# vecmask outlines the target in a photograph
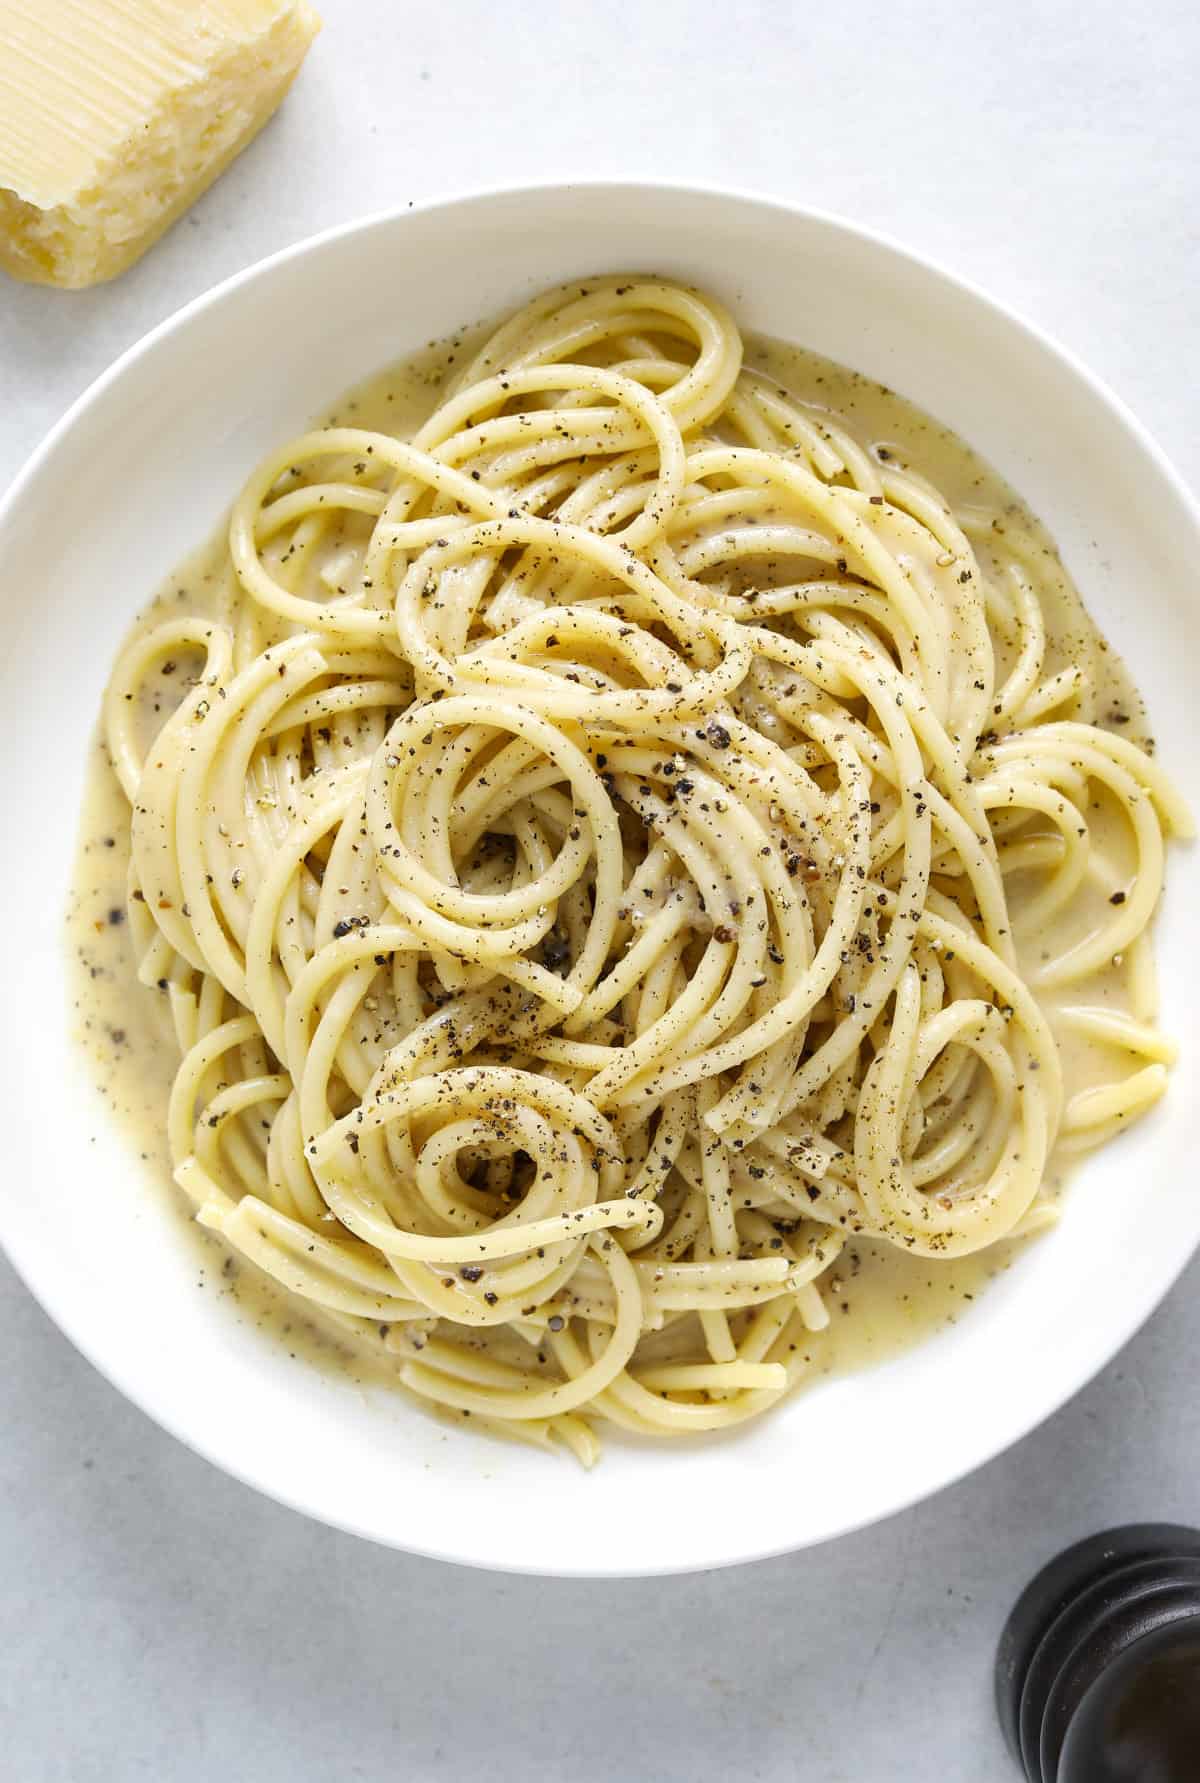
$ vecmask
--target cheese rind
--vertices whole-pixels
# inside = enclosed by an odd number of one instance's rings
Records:
[[[52,0],[0,0],[0,266],[28,281],[77,289],[116,276],[140,256],[216,178],[275,112],[321,23],[306,0]]]

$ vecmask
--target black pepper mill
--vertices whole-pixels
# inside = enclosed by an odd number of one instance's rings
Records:
[[[1093,1536],[1066,1551],[1042,1570],[1023,1593],[1004,1628],[996,1663],[997,1706],[1006,1741],[1029,1783],[1200,1783],[1200,1531],[1167,1524],[1127,1526]]]

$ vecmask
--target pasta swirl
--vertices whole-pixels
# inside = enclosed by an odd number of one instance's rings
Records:
[[[108,750],[130,806],[129,906],[143,983],[168,1000],[181,1058],[167,1120],[175,1174],[204,1223],[279,1284],[394,1360],[400,1382],[424,1400],[592,1460],[595,1419],[659,1436],[722,1428],[771,1408],[803,1372],[805,1339],[828,1321],[825,1288],[848,1241],[891,1245],[934,1260],[976,1252],[1049,1217],[1044,1185],[1051,1148],[1100,1142],[1161,1094],[1172,1049],[1155,1028],[1147,933],[1162,884],[1165,836],[1190,833],[1189,817],[1150,754],[1105,720],[1103,649],[1091,632],[1064,651],[1069,604],[1017,520],[949,504],[921,474],[747,365],[735,321],[713,298],[656,279],[610,277],[543,294],[481,343],[412,438],[339,422],[280,447],[249,478],[232,511],[215,614],[180,611],[136,633],[115,669],[104,708]],[[1127,1061],[1081,1089],[1064,1079],[1062,1046],[1074,1034]],[[1101,839],[1092,815],[1103,807],[1120,846]]]

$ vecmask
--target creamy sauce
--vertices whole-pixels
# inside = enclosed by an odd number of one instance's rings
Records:
[[[185,1198],[171,1184],[164,1118],[178,1054],[163,992],[138,985],[125,911],[125,885],[130,853],[128,811],[101,737],[92,748],[79,852],[67,923],[74,982],[72,1021],[101,1096],[122,1126],[151,1182],[179,1206],[181,1241],[197,1244],[205,1277],[234,1299],[239,1316],[278,1334],[293,1355],[365,1382],[391,1382],[398,1364],[382,1343],[369,1347],[311,1305],[292,1298],[193,1224]],[[1142,705],[1120,662],[1085,613],[1047,534],[1004,482],[962,440],[890,390],[802,349],[749,337],[746,360],[817,410],[825,409],[885,466],[890,460],[934,483],[955,509],[985,509],[1025,539],[1053,631],[1045,668],[1050,674],[1083,656],[1090,662],[1100,694],[1099,719],[1121,725],[1128,739],[1149,748]],[[1024,1240],[1012,1239],[960,1260],[930,1260],[862,1239],[848,1245],[822,1286],[831,1319],[827,1331],[810,1334],[813,1373],[847,1372],[891,1357],[959,1318],[994,1277],[1009,1266]],[[428,348],[345,395],[316,424],[347,424],[410,436],[436,405],[441,389],[486,331],[480,327]],[[181,565],[139,619],[136,628],[150,630],[177,602],[202,615],[218,612],[222,534]],[[1095,1040],[1059,1034],[1068,1094],[1112,1079],[1128,1060]],[[1094,927],[1104,893],[1100,887],[1077,900],[1023,951],[1022,965],[1029,968]],[[1088,817],[1100,853],[1111,861],[1114,884],[1130,870],[1129,842],[1114,813],[1095,808]],[[1088,986],[1088,1002],[1129,1008],[1128,978],[1119,964]],[[142,717],[151,733],[178,698],[189,665],[180,663]],[[1051,1197],[1060,1189],[1072,1159],[1062,1151],[1052,1157],[1044,1190]],[[986,539],[977,549],[987,568]]]

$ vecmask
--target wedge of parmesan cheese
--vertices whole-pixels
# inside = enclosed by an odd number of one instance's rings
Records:
[[[213,181],[274,113],[297,72],[321,22],[306,0],[0,0],[0,265],[24,280],[75,288],[109,279],[127,268]]]

